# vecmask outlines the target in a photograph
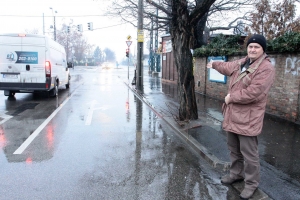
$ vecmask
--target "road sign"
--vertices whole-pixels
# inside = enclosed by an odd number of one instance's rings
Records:
[[[127,40],[131,40],[131,36],[129,34],[127,37]]]
[[[132,41],[126,41],[127,46],[129,47],[131,45]]]
[[[144,34],[143,30],[138,30],[138,36],[137,34],[138,40],[137,38],[138,42],[144,42]]]

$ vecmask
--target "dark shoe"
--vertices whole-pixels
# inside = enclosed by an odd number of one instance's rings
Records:
[[[244,178],[235,178],[237,179],[231,178],[229,174],[226,175],[222,177],[221,178],[221,183],[226,184],[232,184],[236,182],[239,182],[244,180]]]
[[[240,197],[242,200],[247,200],[252,197],[257,188],[253,189],[243,188],[245,189],[241,192]]]

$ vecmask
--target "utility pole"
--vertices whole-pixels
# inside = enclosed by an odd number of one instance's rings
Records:
[[[54,10],[51,6],[50,8],[52,11],[52,12],[54,19],[54,26],[53,24],[54,31],[53,35],[54,33],[54,41],[56,41],[56,24],[55,17],[55,13],[57,13],[57,11],[55,11]],[[54,12],[54,13],[53,15],[53,10]]]
[[[54,17],[54,39],[56,42],[56,25],[55,14]]]
[[[156,25],[157,29],[155,35],[155,52],[156,50],[155,55],[155,68],[154,72],[157,77],[158,73],[159,71],[160,73],[160,54],[158,52],[158,26],[159,28],[158,19],[158,9],[157,7],[156,14]]]
[[[152,72],[154,69],[154,56],[153,41],[153,17],[151,17],[151,24],[150,39],[150,47],[149,52],[150,50],[149,67],[149,72],[147,73],[152,74]]]
[[[138,3],[138,23],[137,25],[138,29],[137,34],[138,38],[137,53],[137,69],[136,86],[138,90],[143,91],[143,44],[144,40],[143,27],[143,0],[139,0]]]
[[[43,14],[43,35],[45,35],[45,25],[44,16],[44,12]]]

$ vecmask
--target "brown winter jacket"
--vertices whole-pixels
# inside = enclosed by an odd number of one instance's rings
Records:
[[[228,94],[230,94],[230,99],[227,106],[224,102],[223,109],[224,120],[223,123],[223,129],[238,134],[249,136],[256,136],[260,134],[262,129],[265,110],[267,99],[267,95],[273,83],[275,76],[275,70],[266,54],[264,54],[248,67],[248,69],[241,74],[241,66],[248,58],[246,57],[242,59],[231,62],[213,62],[211,67],[224,75],[230,76],[230,82],[228,90]],[[239,75],[244,75],[244,77],[238,79]]]

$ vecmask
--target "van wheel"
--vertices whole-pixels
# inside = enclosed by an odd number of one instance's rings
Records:
[[[15,92],[10,92],[9,95],[9,97],[14,97],[15,96]]]
[[[68,89],[70,88],[70,81],[67,81],[69,82],[65,85],[67,90]]]
[[[58,87],[56,84],[55,87],[51,90],[49,91],[49,95],[50,97],[54,97],[58,96]]]

